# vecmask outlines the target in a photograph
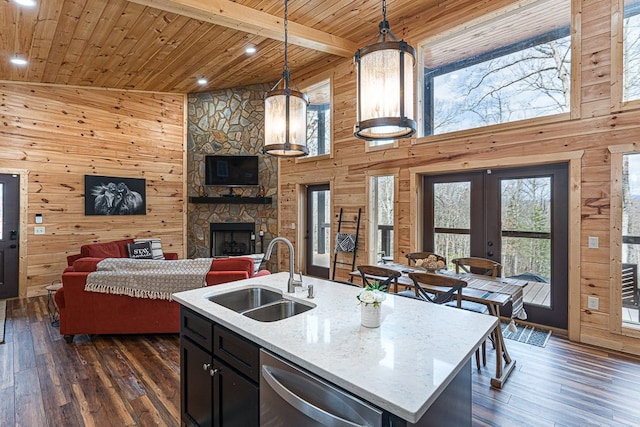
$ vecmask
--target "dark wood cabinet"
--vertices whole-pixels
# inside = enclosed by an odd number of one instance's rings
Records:
[[[180,338],[181,358],[181,409],[183,426],[212,426],[216,427],[243,426],[259,426],[259,347],[247,340],[196,313],[182,306],[181,311],[181,334]]]

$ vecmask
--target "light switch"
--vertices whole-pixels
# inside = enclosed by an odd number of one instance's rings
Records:
[[[45,227],[43,226],[36,226],[38,227],[34,227],[34,234],[37,235],[44,235],[45,233]]]
[[[589,296],[588,299],[588,308],[594,310],[598,310],[599,308],[599,298],[594,296]]]
[[[599,238],[597,237],[589,236],[588,239],[588,248],[599,248]]]

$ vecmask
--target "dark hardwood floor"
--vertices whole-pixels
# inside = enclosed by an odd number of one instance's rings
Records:
[[[179,426],[179,344],[177,335],[123,336],[78,336],[72,344],[67,344],[49,322],[45,296],[9,301],[7,309],[6,343],[0,345],[0,426],[125,426]],[[640,426],[640,359],[626,356],[587,346],[575,344],[553,335],[545,349],[507,340],[510,353],[517,361],[516,368],[502,390],[491,389],[489,385],[496,353],[488,347],[488,365],[479,372],[473,367],[473,413],[475,426]]]

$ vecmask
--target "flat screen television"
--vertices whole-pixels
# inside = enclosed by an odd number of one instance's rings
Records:
[[[235,156],[219,155],[207,155],[205,158],[205,185],[214,186],[226,186],[230,187],[251,186],[255,186],[259,185],[259,179],[258,156],[244,155]]]

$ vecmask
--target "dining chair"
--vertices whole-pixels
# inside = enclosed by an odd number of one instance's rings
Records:
[[[420,299],[437,304],[442,304],[452,306],[455,298],[455,307],[459,308],[468,309],[463,307],[462,294],[462,288],[467,287],[467,282],[452,277],[429,273],[414,272],[407,274],[414,284],[416,294]],[[482,355],[483,365],[486,365],[486,340],[484,340],[480,346],[476,349],[475,353],[477,369],[480,370],[480,357],[482,349]],[[468,305],[469,301],[464,301],[465,305]],[[477,305],[483,306],[481,303]]]
[[[394,293],[397,293],[398,289],[398,278],[403,274],[399,271],[374,265],[361,265],[357,267],[362,279],[363,287],[373,286],[375,281],[379,282],[378,286],[382,288],[384,287],[387,291],[391,289],[391,285],[393,284]]]
[[[495,261],[488,259],[476,257],[466,257],[464,258],[457,258],[452,260],[453,263],[456,269],[456,273],[464,272],[477,274],[494,277],[500,276],[502,268],[501,264]]]
[[[415,265],[416,261],[419,259],[425,259],[429,257],[431,255],[435,256],[438,261],[443,261],[445,265],[445,267],[447,263],[446,258],[438,254],[431,252],[414,252],[412,253],[408,253],[405,255],[407,259],[408,263],[408,265]]]
[[[462,305],[462,298],[461,289],[467,286],[467,282],[451,277],[428,273],[416,272],[412,272],[407,275],[414,282],[415,293],[416,297],[437,304],[443,304],[451,301],[456,300],[456,306],[460,308]],[[424,285],[428,288],[426,289],[420,285]]]

